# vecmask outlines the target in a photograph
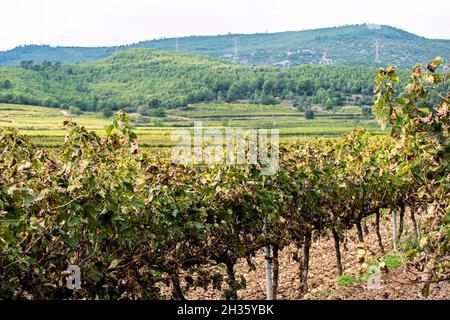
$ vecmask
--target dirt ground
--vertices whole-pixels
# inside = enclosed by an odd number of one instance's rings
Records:
[[[312,244],[308,280],[309,292],[302,298],[307,299],[327,299],[340,300],[367,299],[386,300],[435,299],[450,300],[450,282],[443,282],[432,285],[428,298],[422,297],[421,290],[424,284],[414,282],[418,274],[404,264],[386,273],[381,273],[381,286],[376,289],[368,289],[366,281],[360,281],[348,286],[339,283],[338,279],[333,239],[331,237],[317,240]],[[284,300],[299,299],[299,265],[293,258],[294,247],[288,247],[279,253],[280,266],[278,300]],[[246,289],[238,291],[238,299],[266,299],[265,287],[264,258],[262,251],[254,258],[256,270],[252,272],[245,261],[240,261],[236,267],[236,276],[243,275],[247,281]],[[356,229],[348,231],[346,245],[341,244],[342,262],[345,274],[358,275],[361,263],[358,263],[358,249],[362,246],[357,240]],[[374,225],[374,220],[370,219],[366,223],[369,233],[365,235],[364,243],[366,255],[366,261],[372,261],[382,256],[377,241]],[[212,288],[207,290],[197,288],[186,293],[186,299],[223,299],[221,292]],[[393,253],[389,218],[385,216],[380,227],[386,252],[390,252],[397,255],[402,255],[401,251]],[[411,232],[409,224],[405,219],[405,235]]]

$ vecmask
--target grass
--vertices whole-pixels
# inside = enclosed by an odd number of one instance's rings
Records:
[[[337,278],[339,285],[344,286],[352,286],[358,283],[363,283],[368,281],[370,275],[368,270],[367,272],[361,275],[357,275],[345,274],[342,275]]]
[[[138,143],[145,148],[158,147],[172,147],[177,142],[170,139],[174,130],[185,129],[191,132],[195,121],[201,121],[204,128],[224,130],[228,128],[257,129],[279,129],[281,144],[313,137],[336,137],[348,132],[358,125],[364,127],[373,134],[386,134],[387,131],[382,131],[374,119],[360,117],[359,107],[344,107],[335,112],[320,111],[314,120],[306,120],[302,113],[289,106],[275,105],[267,105],[203,103],[193,105],[187,108],[168,110],[168,116],[163,118],[143,117],[132,113],[133,124],[138,137]],[[109,119],[103,118],[99,113],[87,112],[80,116],[71,116],[64,110],[42,107],[20,105],[0,104],[0,127],[13,127],[19,129],[22,134],[32,137],[38,146],[48,148],[61,146],[66,133],[62,124],[64,120],[70,119],[103,136],[105,126],[109,123]],[[335,114],[353,112],[352,117],[335,117]]]
[[[389,271],[391,271],[403,265],[404,261],[403,257],[400,255],[392,253],[386,253],[384,257],[384,261]]]
[[[0,114],[7,115],[35,115],[49,116],[51,115],[58,116],[62,114],[60,110],[51,108],[35,106],[22,105],[8,104],[0,104]]]
[[[358,278],[356,276],[348,274],[343,274],[337,278],[339,285],[344,286],[351,286],[358,282]]]
[[[369,278],[371,272],[369,267],[368,271],[361,275],[344,274],[336,278],[339,285],[344,286],[352,286],[356,284],[366,282]],[[404,264],[404,257],[399,254],[390,252],[385,254],[382,258],[388,270],[391,271],[398,268]],[[378,267],[380,264],[380,262],[370,262],[368,266],[374,266]]]
[[[200,103],[202,104],[197,104],[184,108],[173,111],[172,114],[192,118],[200,118],[211,117],[215,118],[222,117],[226,117],[263,116],[286,115],[294,115],[301,116],[304,114],[289,106],[275,105],[240,104],[236,103],[231,103],[227,104],[223,103]]]
[[[312,292],[314,297],[319,299],[322,298],[331,296],[333,293],[333,289],[326,287],[324,288],[322,288],[313,292]]]

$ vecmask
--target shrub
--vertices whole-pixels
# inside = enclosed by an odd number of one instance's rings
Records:
[[[315,114],[313,110],[309,109],[310,110],[305,111],[305,114],[304,115],[306,119],[311,120],[315,118]]]
[[[152,115],[155,117],[166,117],[166,113],[165,109],[161,108],[158,108],[152,112]]]
[[[83,112],[77,107],[71,106],[68,111],[70,111],[68,112],[72,115],[81,115]]]

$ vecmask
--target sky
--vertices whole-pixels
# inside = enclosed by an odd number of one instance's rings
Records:
[[[450,9],[450,0],[435,0],[431,2],[420,0],[310,0],[306,1],[300,0],[0,0],[0,50],[7,50],[20,45],[33,44],[48,44],[54,46],[111,46],[164,37],[178,37],[192,35],[212,35],[234,33],[276,32],[337,26],[349,24],[370,23],[390,25],[429,38],[450,39],[450,20],[448,16]]]

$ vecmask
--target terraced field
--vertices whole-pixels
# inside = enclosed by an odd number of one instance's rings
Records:
[[[269,129],[279,129],[281,142],[314,137],[331,137],[340,135],[351,130],[358,125],[364,127],[370,132],[376,134],[387,134],[380,127],[376,120],[362,116],[358,107],[344,107],[336,112],[316,111],[316,119],[310,120],[304,119],[304,114],[289,106],[276,105],[227,104],[204,104],[192,105],[187,108],[169,110],[166,117],[143,117],[137,114],[131,114],[133,120],[139,143],[142,147],[169,147],[177,143],[171,139],[173,131],[181,129],[192,131],[195,122],[201,121],[202,127],[218,129],[236,128]],[[98,113],[86,113],[80,116],[70,115],[67,111],[43,107],[5,104],[0,104],[0,127],[13,127],[19,129],[23,134],[34,137],[40,147],[57,147],[63,143],[65,135],[63,120],[71,119],[102,135],[104,128],[109,121]]]

